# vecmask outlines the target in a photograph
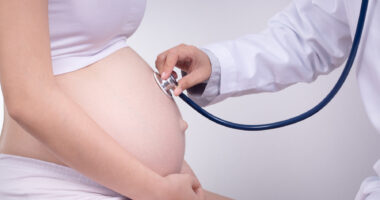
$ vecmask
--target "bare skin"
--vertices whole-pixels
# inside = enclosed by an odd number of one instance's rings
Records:
[[[56,76],[52,75],[49,34],[48,29],[47,0],[13,0],[0,2],[0,77],[6,111],[3,132],[0,143],[0,152],[30,157],[69,166],[105,186],[133,199],[203,199],[199,191],[200,185],[196,178],[187,174],[172,174],[181,170],[183,159],[184,132],[186,125],[182,120],[174,103],[161,93],[160,89],[154,83],[151,69],[130,49],[126,48],[117,52],[98,63],[74,72]],[[149,120],[158,119],[161,109],[166,110],[167,120]],[[140,84],[136,84],[136,77],[131,74],[142,72],[139,77]],[[141,111],[138,106],[150,108]]]
[[[180,95],[183,91],[196,85],[210,78],[212,70],[211,63],[209,57],[202,51],[198,48],[191,45],[182,44],[169,49],[157,56],[156,63],[156,67],[161,74],[161,78],[165,80],[169,78],[170,74],[176,74],[173,70],[175,66],[184,71],[188,74],[178,81],[178,85],[174,91],[174,95],[176,96]]]
[[[139,158],[148,166],[163,176],[173,173],[179,173],[188,174],[196,178],[189,165],[183,161],[184,135],[188,125],[181,117],[175,104],[160,91],[152,80],[152,70],[131,48],[125,48],[92,65],[70,73],[54,76],[59,86],[86,110],[94,120],[106,130],[124,148]],[[45,146],[33,137],[13,120],[5,109],[4,123],[0,141],[0,152],[10,154],[29,157],[67,166],[47,150]],[[227,200],[230,199],[208,191],[201,191],[208,200]],[[148,115],[143,113],[150,109],[159,109],[157,112],[149,113],[150,118],[156,116],[153,114],[166,115],[165,122],[160,121],[160,117],[145,121],[144,117]],[[143,75],[139,78],[140,88],[132,84],[135,80],[124,78],[126,74],[137,74]],[[149,124],[155,123],[158,128],[140,130],[145,127],[135,126],[140,123]],[[149,101],[152,95],[161,106],[158,108],[147,108],[155,105]],[[130,112],[131,107],[141,112],[137,116]],[[153,91],[142,93],[138,91],[142,87]],[[161,147],[157,143],[161,137],[165,138]],[[161,123],[172,124],[161,129]],[[143,146],[153,140],[155,147],[151,145]],[[142,94],[151,96],[135,98]],[[129,100],[116,103],[118,99]],[[138,142],[143,143],[139,147]],[[141,100],[146,101],[142,104]]]
[[[183,91],[207,80],[210,78],[212,70],[211,63],[209,57],[202,51],[198,48],[191,45],[181,44],[165,51],[158,55],[155,63],[158,70],[161,75],[161,79],[167,80],[172,73],[177,79],[177,74],[173,71],[175,67],[179,68],[183,71],[187,72],[187,75],[183,77],[178,82],[173,94],[176,96],[180,95]],[[207,191],[205,193],[205,198],[209,200],[227,200],[231,198],[229,198]],[[189,166],[185,163],[183,167],[182,172],[195,176],[195,175]]]
[[[202,191],[204,194],[204,196],[205,200],[232,200],[232,199],[228,197],[222,196],[218,194],[205,190],[202,189]],[[181,173],[185,174],[189,174],[195,177],[197,176],[195,174],[189,165],[187,164],[189,163],[184,162],[183,167],[182,165]]]
[[[124,148],[131,153],[143,163],[151,168],[160,175],[165,176],[180,171],[183,160],[186,123],[182,118],[174,101],[166,97],[155,84],[151,69],[131,48],[123,48],[102,60],[89,66],[76,71],[55,76],[55,80],[59,87],[87,113],[98,124]],[[29,157],[56,163],[66,165],[45,149],[44,145],[34,138],[14,121],[6,111],[1,152]],[[139,74],[139,76],[128,76],[131,74]],[[29,145],[16,145],[21,143]],[[153,98],[155,102],[151,103]]]

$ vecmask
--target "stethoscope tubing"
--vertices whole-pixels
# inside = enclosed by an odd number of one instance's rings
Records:
[[[241,124],[228,121],[220,118],[208,112],[202,108],[193,101],[183,93],[178,96],[195,110],[202,115],[208,119],[214,122],[223,126],[235,129],[246,131],[259,131],[279,128],[282,127],[297,123],[308,118],[312,116],[318,112],[326,106],[335,96],[341,88],[347,78],[356,58],[357,52],[359,48],[362,35],[365,23],[369,0],[362,0],[361,8],[354,39],[350,53],[345,66],[337,82],[333,88],[323,100],[315,106],[306,112],[294,117],[284,120],[276,122],[265,124],[252,125],[246,124]]]

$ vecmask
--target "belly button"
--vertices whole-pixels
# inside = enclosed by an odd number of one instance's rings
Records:
[[[185,132],[188,128],[188,124],[185,120],[181,119],[180,120],[180,127],[183,132]]]

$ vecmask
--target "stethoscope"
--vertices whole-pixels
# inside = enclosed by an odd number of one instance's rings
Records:
[[[311,109],[306,112],[294,117],[285,120],[272,123],[256,125],[250,125],[234,123],[220,118],[213,115],[202,108],[194,102],[182,92],[179,97],[195,110],[202,115],[212,121],[223,126],[235,129],[243,130],[248,131],[255,131],[273,129],[282,127],[290,125],[299,122],[312,116],[318,112],[326,106],[334,97],[340,89],[344,83],[350,71],[355,60],[356,56],[359,46],[365,22],[368,5],[368,0],[362,0],[361,8],[356,31],[354,39],[350,53],[347,61],[342,73],[334,87],[322,101]],[[172,74],[167,80],[162,80],[159,74],[155,72],[154,75],[156,81],[162,90],[168,97],[172,98],[171,90],[173,90],[177,85],[177,81]]]

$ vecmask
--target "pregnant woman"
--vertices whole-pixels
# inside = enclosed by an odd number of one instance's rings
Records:
[[[204,193],[188,165],[184,161],[184,135],[187,125],[183,120],[174,102],[163,94],[154,81],[151,68],[126,44],[126,40],[137,28],[143,16],[146,1],[142,0],[14,0],[0,2],[0,77],[5,106],[4,122],[0,142],[0,199],[128,199],[182,199],[204,199]]]

